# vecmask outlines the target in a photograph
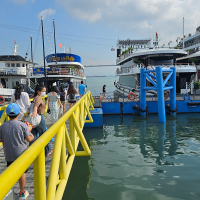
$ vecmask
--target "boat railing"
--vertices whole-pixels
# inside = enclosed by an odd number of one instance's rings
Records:
[[[142,63],[136,65],[135,66],[125,67],[124,67],[120,69],[117,69],[116,74],[120,74],[133,73],[133,69],[136,68],[146,68],[146,66]]]
[[[133,55],[137,52],[137,48],[134,52],[128,51],[130,52],[127,52],[119,57],[117,58],[116,63],[118,63],[126,58],[128,58],[128,57]],[[158,47],[155,49],[176,49],[178,48],[176,47]],[[182,49],[183,48],[179,48],[177,49]],[[140,49],[140,50],[144,50],[142,49]],[[145,50],[145,47],[144,49]]]
[[[176,63],[172,64],[166,63],[161,63],[163,64],[158,64],[150,65],[150,64],[146,67],[151,66],[156,67],[160,66],[169,68],[172,67],[182,67],[195,66],[194,64],[186,63]]]
[[[24,67],[1,67],[0,70],[0,75],[10,76],[15,75],[26,75],[26,68]]]

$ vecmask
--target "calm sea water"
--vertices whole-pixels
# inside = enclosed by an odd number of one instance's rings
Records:
[[[193,114],[180,114],[175,117],[167,116],[166,124],[158,123],[158,115],[149,115],[145,118],[138,115],[107,115],[103,117],[103,128],[84,128],[84,134],[92,153],[89,157],[76,157],[70,175],[63,198],[63,200],[158,200],[200,200],[200,132],[200,113]],[[92,85],[91,88],[99,88]],[[83,150],[80,144],[79,150]],[[90,86],[87,79],[88,88]]]
[[[112,93],[115,89],[114,83],[115,79],[115,77],[87,77],[86,82],[87,86],[87,90],[90,90],[92,94],[92,95],[97,96],[95,95],[99,96],[100,92],[101,94],[102,92],[103,85],[106,85],[106,91],[111,94],[112,94]]]

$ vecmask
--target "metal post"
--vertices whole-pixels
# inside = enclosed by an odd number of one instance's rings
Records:
[[[162,67],[156,67],[156,76],[157,88],[158,104],[158,109],[159,121],[162,122],[166,122],[165,111],[164,93],[163,82]]]
[[[33,64],[33,58],[32,45],[32,34],[31,37],[31,58]]]
[[[44,40],[43,27],[43,20],[41,16],[42,33],[42,37],[43,45],[43,53],[44,67],[44,74],[45,78],[44,76],[45,84],[45,86],[48,93],[47,79],[46,74],[45,60],[45,53],[44,44]]]
[[[44,148],[35,160],[33,164],[34,170],[34,187],[35,199],[38,200],[46,200],[46,184],[45,167],[45,157]]]
[[[185,45],[184,44],[184,16],[183,19],[183,50]]]
[[[57,61],[56,50],[56,43],[55,30],[55,22],[53,18],[53,22],[54,32],[54,41],[55,53],[55,57],[56,63],[57,65]]]
[[[146,78],[144,74],[144,73],[146,70],[147,69],[143,68],[141,69],[140,70],[140,107],[143,111],[144,110],[146,109],[146,90],[143,88],[146,87]],[[145,116],[146,116],[146,112],[140,112],[140,115]]]
[[[173,89],[170,90],[170,108],[171,110],[175,110],[176,108],[176,69],[177,68],[174,67],[170,68],[173,72],[170,78],[170,86],[173,86]],[[176,112],[170,112],[171,115],[176,115]]]

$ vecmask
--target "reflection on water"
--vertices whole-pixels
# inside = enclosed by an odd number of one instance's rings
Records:
[[[114,116],[104,116],[104,124],[103,128],[91,129],[84,129],[84,134],[92,152],[91,157],[76,157],[65,192],[63,199],[74,200],[86,200],[90,199],[101,200],[132,200],[136,199],[141,200],[149,200],[162,199],[166,200],[177,199],[193,200],[200,199],[199,182],[200,184],[200,172],[199,168],[200,164],[200,114],[185,114],[174,116],[167,116],[167,120],[166,124],[158,122],[158,115],[149,115],[145,118],[141,116],[129,115],[122,116],[118,115]],[[81,145],[78,149],[82,150]]]

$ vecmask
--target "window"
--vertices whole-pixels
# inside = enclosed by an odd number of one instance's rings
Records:
[[[20,67],[20,63],[17,63],[17,67]]]
[[[7,67],[10,67],[10,63],[7,63]]]
[[[22,67],[25,67],[24,63],[23,62]]]
[[[11,67],[15,67],[15,63],[13,63],[12,62]]]

